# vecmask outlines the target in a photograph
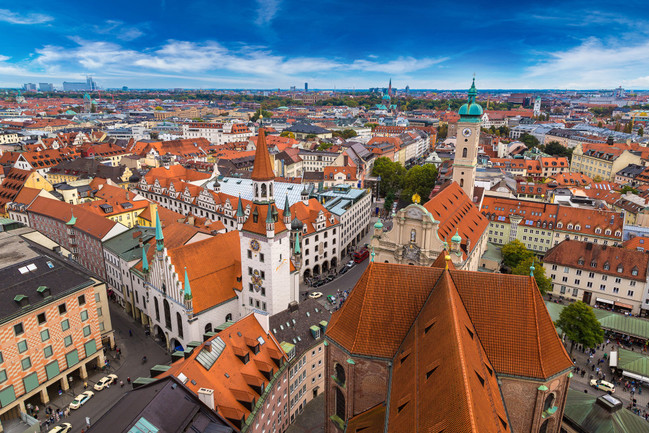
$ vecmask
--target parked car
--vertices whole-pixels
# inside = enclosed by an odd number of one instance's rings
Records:
[[[343,275],[344,274],[350,269],[351,269],[351,268],[347,266],[343,266],[339,272],[339,275]]]
[[[615,391],[615,387],[612,383],[602,380],[601,380],[594,379],[590,380],[590,385],[594,387],[603,391],[614,393]]]
[[[312,292],[310,293],[309,294],[309,298],[313,299],[317,299],[323,296],[322,292]]]
[[[114,374],[109,374],[109,375],[102,378],[94,385],[94,389],[98,391],[100,391],[104,389],[109,385],[115,383],[118,378],[118,376]]]
[[[92,391],[86,391],[76,397],[75,398],[69,405],[70,409],[77,409],[79,408],[87,402],[94,394]]]
[[[335,275],[331,274],[329,275],[325,278],[325,282],[327,283],[333,281],[335,279]]]
[[[335,304],[336,300],[335,296],[331,295],[327,296],[327,299],[332,305]]]
[[[325,284],[325,281],[323,280],[317,280],[319,281],[315,281],[312,285],[313,288],[316,288],[321,286]]]
[[[71,431],[72,427],[73,426],[69,423],[62,423],[62,424],[53,428],[48,431],[48,433],[67,433]]]

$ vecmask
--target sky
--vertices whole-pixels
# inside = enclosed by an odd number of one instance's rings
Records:
[[[428,89],[467,89],[475,72],[478,89],[601,89],[622,86],[629,89],[649,89],[649,9],[644,1],[628,0],[622,4],[602,0],[525,2],[465,0],[461,1],[305,0],[112,0],[106,1],[48,0],[12,1],[0,0],[0,87],[17,87],[28,82],[50,82],[59,87],[63,81],[81,81],[91,74],[100,87],[167,88],[288,89],[291,85],[301,89],[307,81],[311,89],[386,87],[390,78],[395,88]]]

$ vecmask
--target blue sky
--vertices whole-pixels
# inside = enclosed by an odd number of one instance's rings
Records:
[[[52,82],[56,85],[92,74],[101,87],[270,88],[303,87],[305,80],[313,88],[365,88],[386,85],[390,77],[395,87],[455,89],[468,87],[474,72],[478,88],[529,88],[590,89],[622,87],[649,89],[649,9],[644,1],[629,0],[621,4],[608,1],[555,1],[535,2],[475,1],[374,1],[326,0],[315,1],[277,0],[138,0],[80,1],[74,0],[14,2],[0,1],[0,87],[19,86],[26,82]]]

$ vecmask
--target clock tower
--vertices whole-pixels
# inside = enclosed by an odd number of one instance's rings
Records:
[[[237,213],[240,236],[242,279],[241,308],[242,316],[252,311],[260,312],[271,315],[288,308],[288,303],[299,300],[299,285],[291,284],[290,233],[285,224],[286,214],[291,209],[287,198],[285,205],[290,209],[278,209],[274,196],[274,174],[263,128],[260,128],[255,155],[254,165],[251,177],[253,189],[253,199],[249,215],[245,216],[241,201]]]
[[[474,186],[476,170],[478,150],[478,146],[481,128],[481,119],[483,114],[483,110],[481,106],[475,102],[477,94],[474,77],[472,85],[468,93],[468,102],[461,107],[459,111],[460,119],[457,124],[457,134],[455,156],[453,166],[453,181],[459,184],[459,185],[473,202],[474,196]]]

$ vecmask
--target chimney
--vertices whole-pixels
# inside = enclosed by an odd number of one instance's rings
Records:
[[[198,397],[201,402],[208,406],[211,410],[215,411],[216,409],[214,399],[214,389],[200,388],[198,391]]]
[[[291,301],[289,304],[289,310],[290,312],[294,312],[298,310],[298,303],[295,301]]]
[[[204,350],[208,351],[206,352],[211,352],[212,344],[211,340],[209,340],[204,343]]]

